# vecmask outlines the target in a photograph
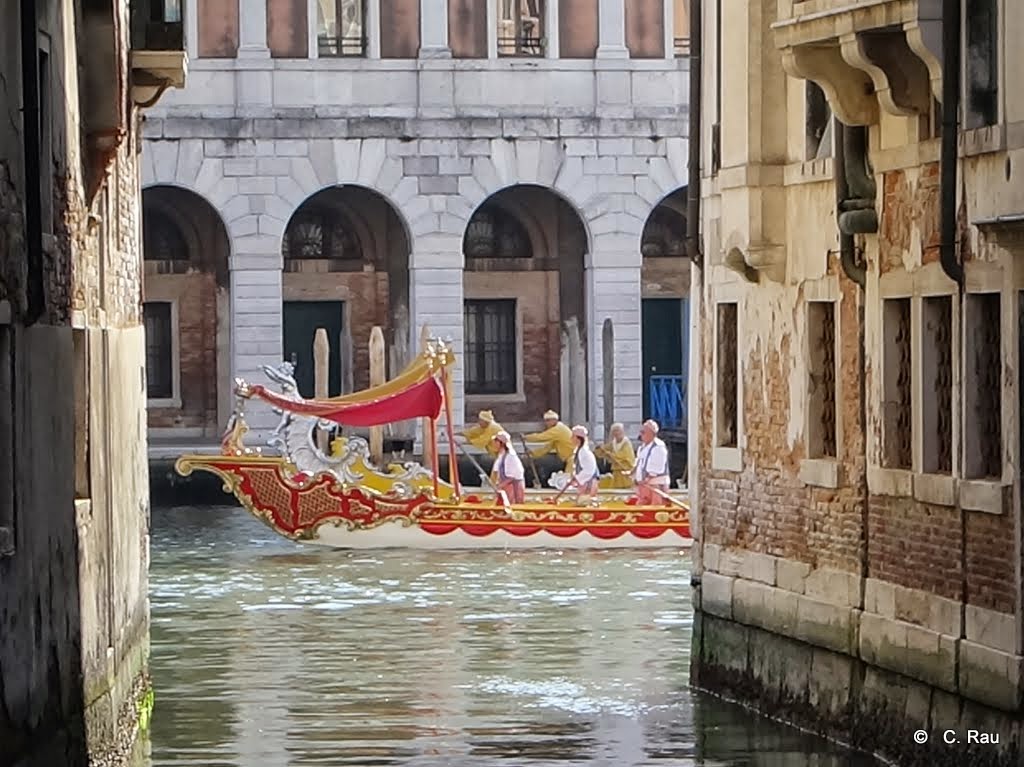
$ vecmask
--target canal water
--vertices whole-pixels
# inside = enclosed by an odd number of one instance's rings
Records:
[[[239,508],[177,508],[152,511],[152,672],[157,695],[151,731],[152,767],[462,766],[672,765],[806,767],[867,767],[875,762],[687,688],[692,612],[688,558],[676,552],[345,552],[314,549],[283,541]]]

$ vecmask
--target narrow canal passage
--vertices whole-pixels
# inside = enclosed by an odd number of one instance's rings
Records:
[[[152,733],[152,767],[302,767],[313,765],[485,766],[600,765],[623,767],[646,765],[772,765],[776,767],[862,767],[872,762],[731,705],[687,690],[692,610],[688,559],[675,552],[387,552],[349,553],[305,548],[280,540],[240,509],[154,509],[152,547],[152,671],[157,694]]]

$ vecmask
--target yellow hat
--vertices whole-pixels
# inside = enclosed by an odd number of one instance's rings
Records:
[[[490,423],[494,423],[494,416],[492,411],[488,410],[481,410],[478,415],[478,420],[483,421]]]
[[[543,415],[543,420],[559,420],[560,417],[558,413],[552,410],[547,410]]]

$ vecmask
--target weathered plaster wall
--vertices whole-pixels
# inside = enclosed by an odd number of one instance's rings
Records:
[[[85,204],[82,168],[94,160],[78,142],[84,128],[78,110],[78,50],[65,44],[76,39],[76,18],[64,4],[41,4],[37,19],[50,41],[52,145],[44,148],[44,186],[52,187],[52,220],[44,220],[44,314],[38,322],[26,328],[25,168],[21,129],[19,4],[4,0],[0,54],[0,192],[0,365],[11,377],[0,375],[0,634],[0,759],[6,764],[83,766],[88,763],[118,764],[129,755],[137,736],[138,709],[148,687],[147,654],[148,489],[146,485],[143,340],[139,310],[140,287],[137,138],[133,121],[97,197]]]

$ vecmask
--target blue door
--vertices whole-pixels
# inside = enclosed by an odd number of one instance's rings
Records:
[[[657,419],[665,428],[682,428],[686,422],[685,398],[688,368],[689,344],[689,298],[650,298],[642,300],[642,329],[643,407],[644,417]]]

